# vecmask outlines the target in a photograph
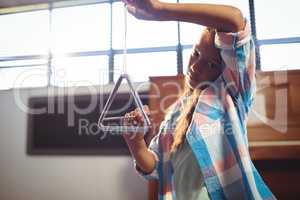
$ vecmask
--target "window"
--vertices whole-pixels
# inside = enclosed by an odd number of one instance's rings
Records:
[[[0,90],[23,87],[29,87],[46,86],[47,84],[47,60],[41,59],[38,59],[34,60],[24,60],[10,61],[6,61],[0,62]]]
[[[70,86],[95,85],[104,84],[108,84],[108,56],[104,55],[100,55],[102,50],[108,52],[109,48],[110,34],[110,5],[107,3],[97,4],[53,9],[52,13],[51,28],[51,36],[52,40],[51,45],[51,51],[53,54],[53,58],[51,63],[52,73],[50,84],[61,87]]]
[[[186,73],[188,69],[188,63],[189,59],[192,49],[193,48],[187,48],[189,49],[184,49],[182,54],[183,56],[183,73]]]
[[[8,89],[18,87],[44,87],[48,85],[59,86],[76,86],[81,85],[104,84],[108,83],[108,55],[110,36],[110,4],[105,3],[100,4],[55,8],[51,10],[46,10],[9,14],[0,16],[1,30],[2,37],[0,39],[1,44],[0,49],[0,75],[1,89]]]
[[[255,10],[257,34],[258,39],[269,39],[278,38],[299,37],[300,35],[300,26],[296,25],[299,23],[300,14],[298,10],[300,5],[300,2],[292,0],[278,1],[265,0],[263,1],[255,1]]]
[[[61,87],[66,86],[74,86],[91,85],[108,84],[108,56],[82,56],[84,57],[58,58],[54,58],[52,62],[53,69],[53,73],[51,81],[52,85],[61,86]]]
[[[300,69],[300,62],[298,61],[296,52],[300,50],[300,28],[297,24],[300,17],[300,13],[298,11],[300,4],[298,1],[291,0],[281,1],[277,1],[265,0],[263,1],[254,1],[254,7],[253,12],[255,9],[256,27],[257,41],[259,45],[260,55],[260,59],[261,69],[265,71],[281,70],[296,69]]]
[[[0,44],[0,89],[8,89],[16,87],[30,87],[94,85],[112,83],[118,77],[123,64],[124,33],[125,29],[124,24],[125,16],[123,3],[115,1],[92,0],[76,1],[61,1],[57,3],[49,4],[49,8],[44,7],[43,10],[0,15],[1,33]],[[192,45],[199,37],[204,27],[194,24],[179,22],[159,22],[138,20],[127,13],[127,46],[128,50],[127,65],[128,72],[134,81],[147,81],[149,76],[172,75],[186,71],[189,56]],[[211,0],[210,3],[233,5],[241,9],[247,19],[251,19],[254,38],[258,46],[258,67],[265,71],[293,69],[300,69],[300,64],[297,59],[297,53],[300,49],[300,28],[296,25],[300,15],[297,9],[300,5],[297,1],[291,0],[282,1],[234,0]],[[208,3],[206,0],[178,0],[182,3]],[[176,0],[162,0],[168,2],[176,2]]]
[[[262,69],[265,71],[274,71],[299,69],[300,67],[299,58],[298,58],[300,50],[300,45],[299,43],[296,43],[292,44],[281,44],[267,45],[263,45],[260,47],[261,63]]]
[[[17,87],[26,87],[47,86],[47,60],[45,59],[47,55],[49,47],[49,13],[48,9],[43,11],[40,11],[7,15],[0,16],[1,31],[0,44],[0,89],[7,89]]]
[[[0,67],[0,89],[7,89],[12,88],[27,87],[46,86],[47,84],[47,69],[45,66],[41,65],[42,66],[28,67],[22,67],[4,68]]]
[[[110,13],[109,4],[105,3],[101,4],[92,5],[84,6],[79,6],[53,9],[52,14],[51,30],[52,44],[52,52],[55,54],[60,53],[81,52],[90,51],[109,50],[110,30]]]
[[[175,75],[177,74],[176,65],[176,51],[172,52],[164,52],[146,53],[128,54],[126,60],[127,58],[127,71],[133,81],[139,82],[143,81],[147,81],[149,76],[160,76]],[[115,59],[115,77],[115,81],[122,71],[123,61],[123,55],[118,55]]]
[[[44,55],[48,53],[49,45],[49,13],[48,9],[43,11],[39,11],[24,13],[13,14],[0,16],[1,31],[0,44],[0,57],[16,56],[39,55]]]

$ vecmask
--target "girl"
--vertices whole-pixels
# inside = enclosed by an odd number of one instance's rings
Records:
[[[123,0],[127,5],[128,11],[138,19],[163,21],[172,20],[194,23],[207,27],[195,44],[189,61],[186,79],[186,90],[179,100],[172,106],[161,125],[159,133],[153,138],[148,148],[141,133],[132,137],[128,134],[123,134],[135,162],[137,171],[146,178],[154,178],[159,180],[159,199],[197,200],[202,199],[228,199],[232,200],[255,199],[276,199],[263,181],[252,163],[248,150],[248,145],[246,125],[247,116],[255,94],[255,55],[253,43],[251,39],[249,25],[242,15],[239,9],[231,6],[206,4],[163,3],[156,0]],[[125,125],[131,125],[143,124],[143,120],[139,112],[136,110],[126,115]]]

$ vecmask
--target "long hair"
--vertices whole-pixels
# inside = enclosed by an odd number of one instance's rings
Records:
[[[201,90],[201,89],[197,88],[192,90],[187,85],[186,83],[185,86],[184,91],[182,95],[186,98],[186,101],[182,107],[180,116],[178,117],[178,121],[175,128],[174,137],[173,143],[171,148],[171,152],[175,152],[178,147],[182,144],[185,138],[187,130],[189,126],[200,94]],[[207,28],[203,31],[202,36],[207,36],[213,38],[215,37],[215,30],[211,28],[207,27],[205,27]]]
[[[192,90],[186,86],[185,87],[183,94],[182,94],[186,99],[182,108],[180,116],[179,116],[177,124],[175,128],[174,138],[171,149],[171,152],[175,152],[178,147],[183,143],[187,130],[192,118],[198,99],[200,92],[200,90],[196,89]]]

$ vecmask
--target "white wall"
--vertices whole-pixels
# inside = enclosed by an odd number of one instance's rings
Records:
[[[93,200],[121,200],[146,199],[147,195],[147,183],[137,175],[132,167],[132,161],[130,157],[126,156],[28,156],[26,153],[26,130],[27,122],[26,113],[22,111],[16,103],[13,90],[8,91],[0,91],[0,200],[50,200],[54,199],[63,200],[80,200],[84,199]],[[46,89],[23,89],[20,93],[26,103],[29,96],[37,96],[48,93]]]

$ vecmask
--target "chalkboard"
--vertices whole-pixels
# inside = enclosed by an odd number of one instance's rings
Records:
[[[33,97],[29,99],[28,107],[29,109],[28,116],[27,153],[30,155],[39,155],[43,154],[48,155],[70,154],[83,155],[128,155],[129,152],[125,142],[120,134],[114,133],[105,133],[99,130],[97,126],[97,121],[104,105],[108,98],[108,94],[100,95],[63,96],[47,97]],[[133,98],[127,93],[120,93],[116,98],[111,107],[112,112],[109,116],[122,116],[127,112],[136,108]],[[148,104],[147,94],[143,92],[140,96],[143,104]],[[119,123],[114,121],[114,124]]]

